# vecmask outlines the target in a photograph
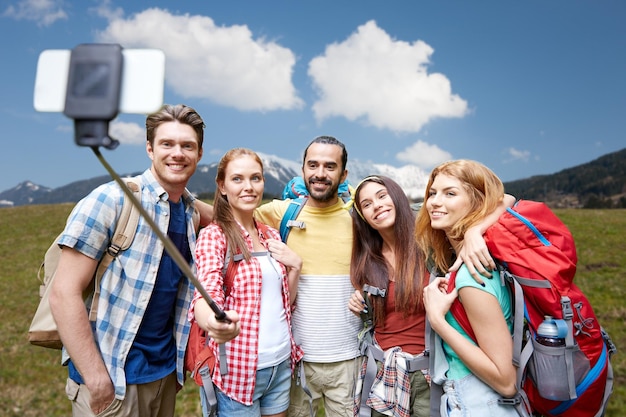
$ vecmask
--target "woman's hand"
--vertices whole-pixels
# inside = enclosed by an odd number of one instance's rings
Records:
[[[367,309],[364,298],[359,290],[355,290],[352,294],[349,300],[348,305],[348,309],[357,316],[360,316],[361,313],[367,313],[366,309]]]
[[[276,260],[284,265],[288,270],[295,269],[298,271],[300,271],[302,267],[302,259],[290,248],[286,244],[280,240],[274,239],[267,239],[267,248],[271,256]]]
[[[270,255],[274,259],[284,265],[287,270],[288,276],[289,297],[290,305],[293,305],[297,297],[298,288],[298,284],[303,262],[299,255],[296,253],[283,242],[277,239],[267,239],[267,248]]]
[[[468,229],[465,233],[461,249],[458,254],[457,259],[449,271],[456,271],[464,262],[470,273],[477,283],[482,284],[484,283],[481,276],[491,278],[491,270],[495,269],[495,263],[489,252],[480,227],[475,226]]]
[[[497,208],[478,223],[466,231],[464,236],[464,240],[455,262],[449,271],[456,271],[460,267],[462,263],[465,263],[472,277],[480,284],[485,284],[480,276],[491,278],[491,270],[495,269],[495,263],[489,252],[483,237],[488,228],[497,222],[499,217],[506,212],[507,208],[513,206],[516,200],[514,196],[508,194],[504,194],[503,198]]]
[[[219,344],[227,342],[235,338],[240,333],[239,314],[234,310],[230,310],[225,312],[230,322],[217,320],[215,314],[209,313],[205,322],[203,327],[207,331],[207,335],[215,340]]]
[[[445,322],[445,315],[449,310],[452,304],[458,295],[456,287],[452,292],[448,294],[447,291],[448,282],[447,278],[439,277],[434,280],[427,286],[424,289],[423,295],[424,303],[428,318],[434,330],[437,330],[438,323]]]

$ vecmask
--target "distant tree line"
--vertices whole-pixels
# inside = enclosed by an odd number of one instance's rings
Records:
[[[594,195],[591,195],[584,204],[583,208],[588,209],[607,209],[605,208],[613,209],[626,208],[626,197],[622,197],[617,200],[614,200],[610,198],[605,198]]]
[[[566,169],[551,175],[542,175],[505,183],[505,190],[516,197],[525,199],[542,201],[552,207],[565,208],[585,208],[589,209],[602,208],[609,208],[613,209],[626,208],[626,149],[605,155],[589,163]]]

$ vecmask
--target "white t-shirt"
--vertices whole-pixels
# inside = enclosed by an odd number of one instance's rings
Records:
[[[254,253],[260,264],[262,273],[262,282],[258,348],[258,360],[257,369],[263,369],[277,365],[290,357],[291,351],[289,328],[282,300],[282,276],[277,262],[266,253]]]

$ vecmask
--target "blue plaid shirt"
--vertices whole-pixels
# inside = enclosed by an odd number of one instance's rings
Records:
[[[96,323],[92,323],[96,341],[115,387],[116,398],[123,399],[125,395],[126,383],[124,368],[127,356],[142,320],[152,293],[164,248],[163,244],[144,219],[140,217],[136,235],[129,249],[120,253],[113,261],[103,276]],[[97,188],[77,204],[70,214],[64,231],[58,243],[72,248],[93,259],[101,259],[114,232],[122,207],[124,195],[117,183],[111,182]],[[187,319],[187,312],[194,290],[192,283],[184,276],[179,289],[175,309],[174,328],[177,351],[176,369],[178,382],[182,385],[184,381],[184,359],[190,324]],[[142,206],[147,211],[163,233],[167,234],[169,222],[169,210],[168,195],[148,169],[140,177],[142,185]],[[191,254],[195,253],[196,238],[192,219],[194,199],[187,191],[183,197],[186,207],[187,233]],[[64,349],[62,362],[67,363],[68,356]]]

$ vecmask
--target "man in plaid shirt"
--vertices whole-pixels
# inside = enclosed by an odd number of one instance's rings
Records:
[[[71,401],[74,416],[93,416],[106,411],[109,416],[137,417],[174,415],[176,391],[184,382],[184,357],[190,325],[187,319],[187,309],[193,293],[193,286],[164,249],[164,245],[141,216],[131,247],[117,256],[103,276],[96,321],[90,322],[82,294],[88,287],[115,228],[125,198],[122,190],[114,181],[98,187],[76,205],[68,219],[66,227],[58,243],[63,248],[49,302],[64,346],[64,356],[70,370],[65,391]],[[163,233],[167,234],[191,266],[196,240],[192,218],[195,200],[185,188],[202,156],[204,122],[195,110],[185,105],[166,105],[146,119],[147,140],[146,149],[152,164],[140,177],[143,208],[148,212]]]

